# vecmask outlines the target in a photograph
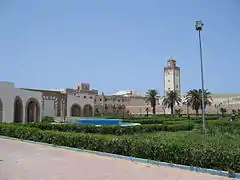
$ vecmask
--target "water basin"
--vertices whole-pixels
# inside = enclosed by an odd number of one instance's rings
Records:
[[[76,124],[89,124],[98,126],[105,125],[115,125],[126,126],[130,126],[141,125],[138,123],[129,123],[121,122],[121,120],[119,119],[113,119],[97,118],[88,118],[84,119],[80,119],[76,121]]]

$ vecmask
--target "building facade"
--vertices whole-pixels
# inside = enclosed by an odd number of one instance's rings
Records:
[[[42,117],[42,93],[40,92],[35,92],[22,89],[18,88],[15,87],[14,83],[8,82],[0,82],[0,123],[18,123],[33,122],[37,122],[41,121]]]
[[[63,120],[66,118],[77,117],[89,117],[94,116],[94,102],[95,96],[98,92],[95,90],[90,90],[90,84],[86,83],[80,83],[74,88],[65,88],[49,90],[37,89],[28,89],[24,88],[24,90],[34,91],[37,92],[41,92],[42,94],[43,109],[42,114],[43,117],[46,116],[59,118]]]
[[[36,89],[22,88],[23,90],[27,90],[31,92],[38,92],[42,94],[42,98],[41,96],[42,102],[42,116],[57,117],[63,117],[67,115],[67,96],[66,94],[56,90],[50,90]]]
[[[90,117],[94,116],[95,112],[95,100],[98,93],[98,91],[96,90],[91,90],[90,88],[90,84],[88,83],[81,83],[76,86],[76,87],[72,89],[68,88],[63,91],[67,94],[67,116],[70,117]]]

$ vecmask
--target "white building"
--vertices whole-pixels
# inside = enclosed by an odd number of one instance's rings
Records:
[[[0,122],[13,123],[13,122],[18,123],[30,122],[37,121],[41,121],[42,117],[42,93],[40,92],[34,92],[14,87],[14,83],[8,82],[0,82]]]
[[[67,97],[67,117],[90,117],[94,116],[94,111],[95,111],[94,107],[95,103],[95,97],[98,93],[98,91],[96,90],[91,90],[90,88],[90,84],[88,83],[81,83],[76,85],[76,88],[72,89],[67,89],[65,90]]]
[[[40,92],[42,95],[42,103],[43,107],[42,114],[43,118],[45,116],[54,117],[55,119],[64,120],[65,118],[78,117],[90,117],[94,116],[94,108],[95,96],[98,92],[95,90],[90,90],[90,85],[87,83],[80,83],[82,84],[78,84],[75,88],[65,88],[48,90],[38,89],[23,89],[28,91],[29,92]]]
[[[181,94],[180,73],[180,66],[179,68],[176,64],[176,60],[172,58],[170,58],[166,67],[164,67],[164,96],[166,96],[167,92],[171,91],[175,91]]]
[[[140,94],[138,93],[134,90],[120,90],[118,91],[112,95],[126,96],[136,96]]]

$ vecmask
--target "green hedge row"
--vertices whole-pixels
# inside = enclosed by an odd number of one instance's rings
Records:
[[[65,124],[58,124],[38,123],[30,123],[21,125],[18,126],[23,126],[41,129],[42,130],[55,130],[65,132],[90,133],[105,134],[122,135],[126,135],[138,133],[152,132],[163,131],[175,132],[176,131],[188,131],[192,130],[195,126],[191,123],[175,124],[155,124],[149,125],[129,126],[124,126],[126,127],[118,126],[109,126],[111,125],[104,126],[100,126],[100,127],[92,125],[85,125]]]
[[[158,119],[143,119],[135,120],[123,119],[122,122],[133,123],[148,124],[161,124],[165,122],[164,120]]]
[[[161,121],[180,121],[189,120],[189,119],[192,120],[201,120],[202,118],[201,116],[197,117],[191,117],[188,119],[188,117],[181,117],[167,116],[159,117],[153,116],[153,117],[137,116],[132,116],[127,117],[122,117],[118,119],[120,119],[132,121],[144,120]],[[207,120],[216,120],[219,118],[216,116],[208,116],[204,118]]]
[[[113,115],[107,115],[105,116],[98,116],[99,118],[114,119],[132,120],[161,120],[163,121],[180,120],[180,121],[188,119],[188,117],[187,116],[177,117],[179,116],[165,115],[161,115],[145,116],[129,116]],[[214,120],[218,119],[218,116],[214,115],[208,115],[204,118],[206,118],[206,120]],[[193,120],[201,120],[202,118],[201,116],[195,117],[197,116],[190,116],[190,119]]]
[[[98,135],[52,131],[44,131],[34,128],[16,125],[0,124],[0,135],[8,136],[18,138],[53,144],[78,148],[82,148],[92,150],[124,155],[167,162],[172,163],[209,168],[240,172],[240,150],[239,145],[234,146],[232,145],[220,144],[216,141],[208,142],[203,141],[199,142],[192,140],[187,141],[184,143],[168,139],[167,136],[161,138],[157,141],[154,139],[149,138],[141,139],[136,136],[135,138],[125,137],[110,139],[106,139]]]
[[[147,120],[146,119],[140,120],[124,120],[126,119],[122,120],[122,122],[131,123],[139,123],[143,125],[150,124],[175,124],[184,123],[186,124],[190,122],[191,123],[196,121],[190,120],[192,119],[186,120],[171,120],[167,121],[155,119],[151,119]]]
[[[220,121],[207,121],[207,124],[206,125],[209,133],[213,134],[222,133],[226,133],[240,135],[240,121],[224,121],[218,120]]]
[[[177,118],[173,119],[175,118],[163,119],[139,119],[141,118],[137,119],[123,119],[122,122],[134,123],[147,124],[171,124],[184,123],[189,122],[189,121],[198,123],[202,122],[202,119],[200,118],[196,118],[197,117],[193,118],[189,118],[191,119],[183,118]],[[208,121],[212,121],[217,120],[216,118],[212,118],[210,119],[211,118],[207,119],[209,118],[205,119]]]

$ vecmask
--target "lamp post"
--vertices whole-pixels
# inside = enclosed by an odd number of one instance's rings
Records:
[[[196,21],[195,27],[198,32],[199,38],[200,55],[200,61],[201,73],[201,77],[202,93],[202,121],[203,131],[206,132],[206,128],[205,113],[204,95],[204,82],[203,67],[202,52],[201,36],[201,32],[203,27],[203,22],[201,21]]]

